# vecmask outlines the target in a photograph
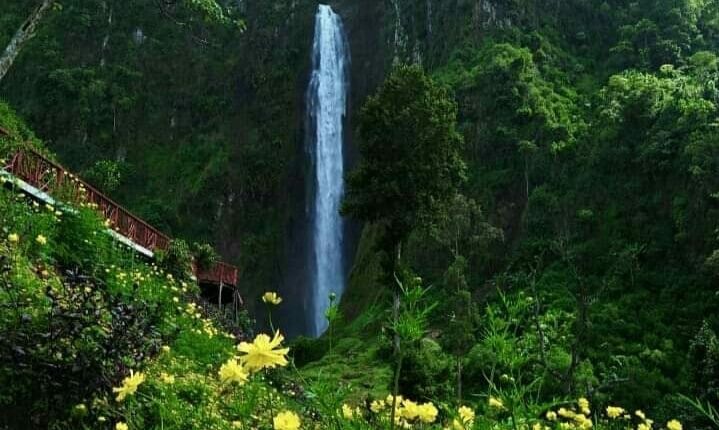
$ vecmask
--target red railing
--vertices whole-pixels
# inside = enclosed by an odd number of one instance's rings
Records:
[[[208,270],[201,270],[196,268],[195,271],[198,282],[208,282],[217,283],[221,282],[228,285],[237,285],[238,279],[238,268],[223,262],[219,262],[212,268]]]
[[[70,173],[60,165],[44,157],[33,149],[24,149],[15,153],[6,169],[14,175],[40,190],[61,200],[79,204],[89,204],[98,210],[109,223],[109,227],[126,237],[135,243],[151,251],[158,249],[165,250],[169,247],[170,238],[154,228],[106,196],[90,185]]]
[[[90,185],[68,171],[60,165],[48,159],[34,149],[28,148],[17,151],[3,167],[7,171],[38,189],[59,200],[80,204],[91,205],[101,213],[105,219],[109,221],[109,227],[138,245],[151,251],[168,249],[171,239]],[[196,273],[197,281],[237,286],[238,276],[238,271],[237,267],[224,263],[219,263],[210,270]],[[0,128],[0,133],[10,135],[7,131]]]

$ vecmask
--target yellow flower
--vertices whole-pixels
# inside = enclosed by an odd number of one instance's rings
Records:
[[[423,404],[418,407],[418,417],[422,422],[427,423],[431,423],[435,421],[437,417],[438,413],[437,408],[430,402],[428,402]]]
[[[470,408],[466,406],[461,406],[458,410],[459,415],[463,423],[467,424],[471,424],[474,421],[475,415],[474,411]]]
[[[546,419],[550,421],[554,421],[557,419],[557,415],[556,412],[552,411],[548,411],[545,416],[546,416]]]
[[[282,302],[282,299],[277,293],[273,292],[266,292],[262,297],[263,302],[267,304],[278,305]]]
[[[238,428],[238,429],[242,427],[242,423],[239,421],[232,421],[231,426],[234,428]]]
[[[127,430],[129,429],[128,425],[122,422],[117,422],[115,426],[115,430]]]
[[[164,372],[162,372],[160,376],[161,381],[167,384],[173,384],[175,381],[175,376]]]
[[[36,240],[37,243],[41,245],[45,245],[47,243],[47,239],[46,237],[42,235],[38,235],[35,240]]]
[[[683,430],[682,424],[678,421],[678,420],[674,419],[667,422],[666,426],[667,430]]]
[[[617,418],[626,412],[623,408],[619,407],[612,406],[608,406],[606,409],[607,416],[610,418],[615,419]]]
[[[385,407],[385,403],[383,401],[379,400],[373,400],[370,405],[370,409],[373,413],[377,413],[381,412],[384,408]]]
[[[343,403],[342,408],[342,413],[345,419],[352,419],[354,415],[354,410],[348,405]]]
[[[119,401],[123,401],[126,396],[134,394],[137,390],[138,386],[145,381],[145,376],[142,372],[134,373],[131,369],[130,376],[123,379],[121,387],[113,388],[113,392],[119,393],[118,394],[115,400]]]
[[[87,414],[87,406],[83,403],[81,403],[74,406],[73,411],[76,415],[83,416]]]
[[[10,233],[7,238],[9,242],[14,243],[18,243],[20,239],[19,235],[15,233]]]
[[[164,344],[161,348],[163,352],[170,352],[171,348],[169,346],[165,345]]]
[[[271,340],[267,334],[259,334],[252,343],[243,342],[238,345],[237,349],[246,354],[240,357],[240,359],[246,368],[253,372],[266,368],[273,368],[277,366],[286,366],[288,362],[285,355],[289,352],[289,348],[278,348],[284,338],[278,331]]]
[[[249,376],[249,372],[239,364],[236,359],[232,358],[222,365],[218,373],[221,383],[227,383],[236,382],[242,385],[247,381]]]
[[[637,429],[638,430],[649,430],[651,429],[651,425],[645,422],[646,423],[642,423],[638,424]]]
[[[635,413],[635,415],[643,420],[646,420],[646,416],[643,411],[639,410],[636,410]]]
[[[502,401],[494,397],[490,397],[488,402],[490,407],[496,409],[501,410],[505,408]]]
[[[536,423],[534,423],[532,427],[532,430],[542,430],[542,425],[538,422]]]
[[[464,430],[468,429],[472,426],[473,422],[467,422],[463,423],[458,420],[459,419],[454,419],[452,423],[452,430]]]
[[[563,417],[566,418],[572,419],[577,415],[572,411],[562,407],[557,411],[558,415]]]
[[[411,420],[415,418],[419,415],[418,405],[414,402],[408,399],[403,401],[402,406],[400,413],[401,417],[406,419]]]
[[[584,415],[589,415],[591,411],[589,402],[586,398],[582,397],[582,398],[578,399],[578,405],[580,409]]]
[[[587,430],[592,428],[593,424],[591,420],[584,415],[580,414],[575,414],[574,419],[575,423],[577,424],[580,429]]]
[[[390,393],[386,398],[385,400],[387,405],[390,406],[392,406],[393,401],[394,397]],[[400,395],[398,395],[396,399],[396,404],[398,405],[402,403],[403,399],[404,398]]]
[[[290,411],[279,412],[279,414],[273,418],[273,424],[274,430],[298,430],[300,427],[300,420],[298,416],[294,413]]]

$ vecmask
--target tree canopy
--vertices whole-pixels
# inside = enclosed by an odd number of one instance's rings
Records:
[[[388,233],[395,243],[401,241],[420,223],[432,222],[438,212],[450,201],[465,178],[465,166],[461,155],[463,139],[456,129],[457,106],[445,89],[431,80],[419,66],[399,66],[392,72],[376,94],[368,99],[360,115],[359,132],[361,139],[359,146],[361,159],[357,168],[347,176],[347,192],[342,211],[360,220],[386,223]]]

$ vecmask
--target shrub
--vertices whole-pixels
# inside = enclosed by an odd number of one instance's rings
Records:
[[[171,242],[167,251],[163,252],[156,252],[156,258],[157,264],[165,271],[171,274],[177,279],[188,279],[192,272],[192,254],[188,245],[184,240],[176,239]]]
[[[454,379],[453,364],[453,358],[442,350],[441,345],[429,338],[423,338],[418,348],[408,351],[404,358],[403,371],[400,378],[401,392],[413,398],[422,399],[453,398],[454,390],[452,384]]]
[[[316,361],[322,358],[329,351],[329,344],[327,339],[323,338],[316,339],[300,336],[292,340],[291,345],[291,356],[293,357],[295,365],[299,367],[303,366],[308,363]]]
[[[119,252],[118,246],[107,232],[100,217],[94,210],[82,208],[64,212],[63,221],[58,224],[56,235],[60,240],[56,241],[53,255],[60,267],[65,269],[87,271],[95,267],[101,267],[113,260]]]
[[[220,259],[219,255],[212,246],[206,243],[201,244],[193,243],[192,248],[192,255],[196,264],[197,268],[203,270],[207,270],[211,268],[218,263]]]

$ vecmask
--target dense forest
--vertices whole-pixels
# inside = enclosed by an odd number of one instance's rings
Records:
[[[0,174],[0,424],[0,429],[395,429],[719,429],[719,4],[713,0],[566,0],[336,0],[328,2],[344,23],[350,56],[345,138],[346,185],[341,208],[346,224],[347,284],[341,297],[332,296],[325,314],[329,327],[321,337],[309,337],[303,262],[307,190],[311,188],[306,94],[313,70],[313,35],[318,2],[307,0],[4,0],[0,14],[0,98],[0,168],[20,149],[32,145],[178,241],[154,260],[142,259],[102,232],[107,224],[92,206],[78,201],[50,207],[28,196],[9,174]],[[244,310],[233,315],[209,302],[191,274],[194,261],[223,259],[239,267]],[[18,47],[13,43],[35,16],[31,37]]]

